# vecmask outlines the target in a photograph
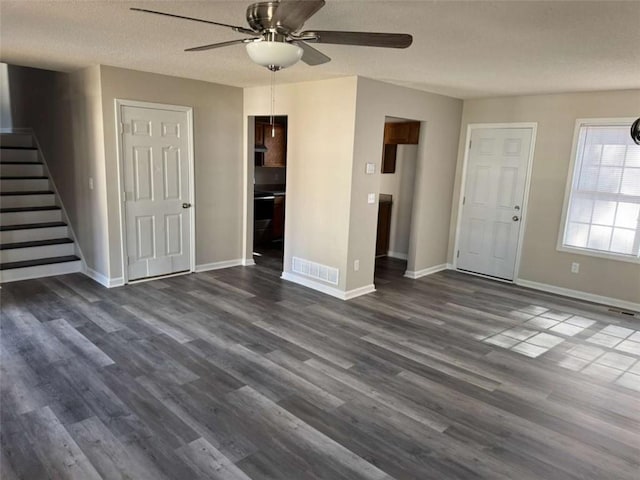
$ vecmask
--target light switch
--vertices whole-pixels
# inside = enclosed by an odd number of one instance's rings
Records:
[[[373,163],[366,163],[366,171],[365,169],[366,174],[374,174],[375,172],[375,164]]]
[[[376,200],[376,194],[374,193],[369,193],[368,196],[368,204],[374,204]]]

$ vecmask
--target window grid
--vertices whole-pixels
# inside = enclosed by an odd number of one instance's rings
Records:
[[[628,136],[628,126],[621,124],[603,124],[597,125],[581,124],[579,128],[578,146],[575,160],[562,246],[584,250],[639,258],[640,248],[640,153],[640,146],[632,145]],[[630,215],[628,205],[639,205],[634,211],[632,206]],[[582,211],[589,208],[588,216]],[[628,211],[624,213],[623,203]]]

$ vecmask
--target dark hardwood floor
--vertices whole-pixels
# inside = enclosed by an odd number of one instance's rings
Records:
[[[266,256],[257,265],[170,278],[108,290],[79,274],[2,285],[1,479],[272,479],[296,480],[387,479],[498,479],[521,480],[640,479],[640,320],[609,312],[607,308],[452,272],[443,272],[414,281],[402,278],[404,263],[381,258],[376,271],[377,292],[346,303],[281,280],[279,259]]]

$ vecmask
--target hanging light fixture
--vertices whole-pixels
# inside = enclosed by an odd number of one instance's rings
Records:
[[[261,39],[246,44],[246,49],[249,56],[254,63],[265,67],[272,71],[277,71],[295,64],[302,58],[304,52],[302,48],[292,43],[286,43],[285,36],[276,33],[270,32]]]

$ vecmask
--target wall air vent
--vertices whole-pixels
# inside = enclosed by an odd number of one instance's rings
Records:
[[[317,279],[336,285],[338,284],[339,276],[339,270],[336,268],[323,265],[296,257],[292,257],[292,271],[298,274]]]
[[[611,312],[627,316],[636,317],[638,317],[638,314],[632,311],[616,308],[609,308],[608,311]]]

